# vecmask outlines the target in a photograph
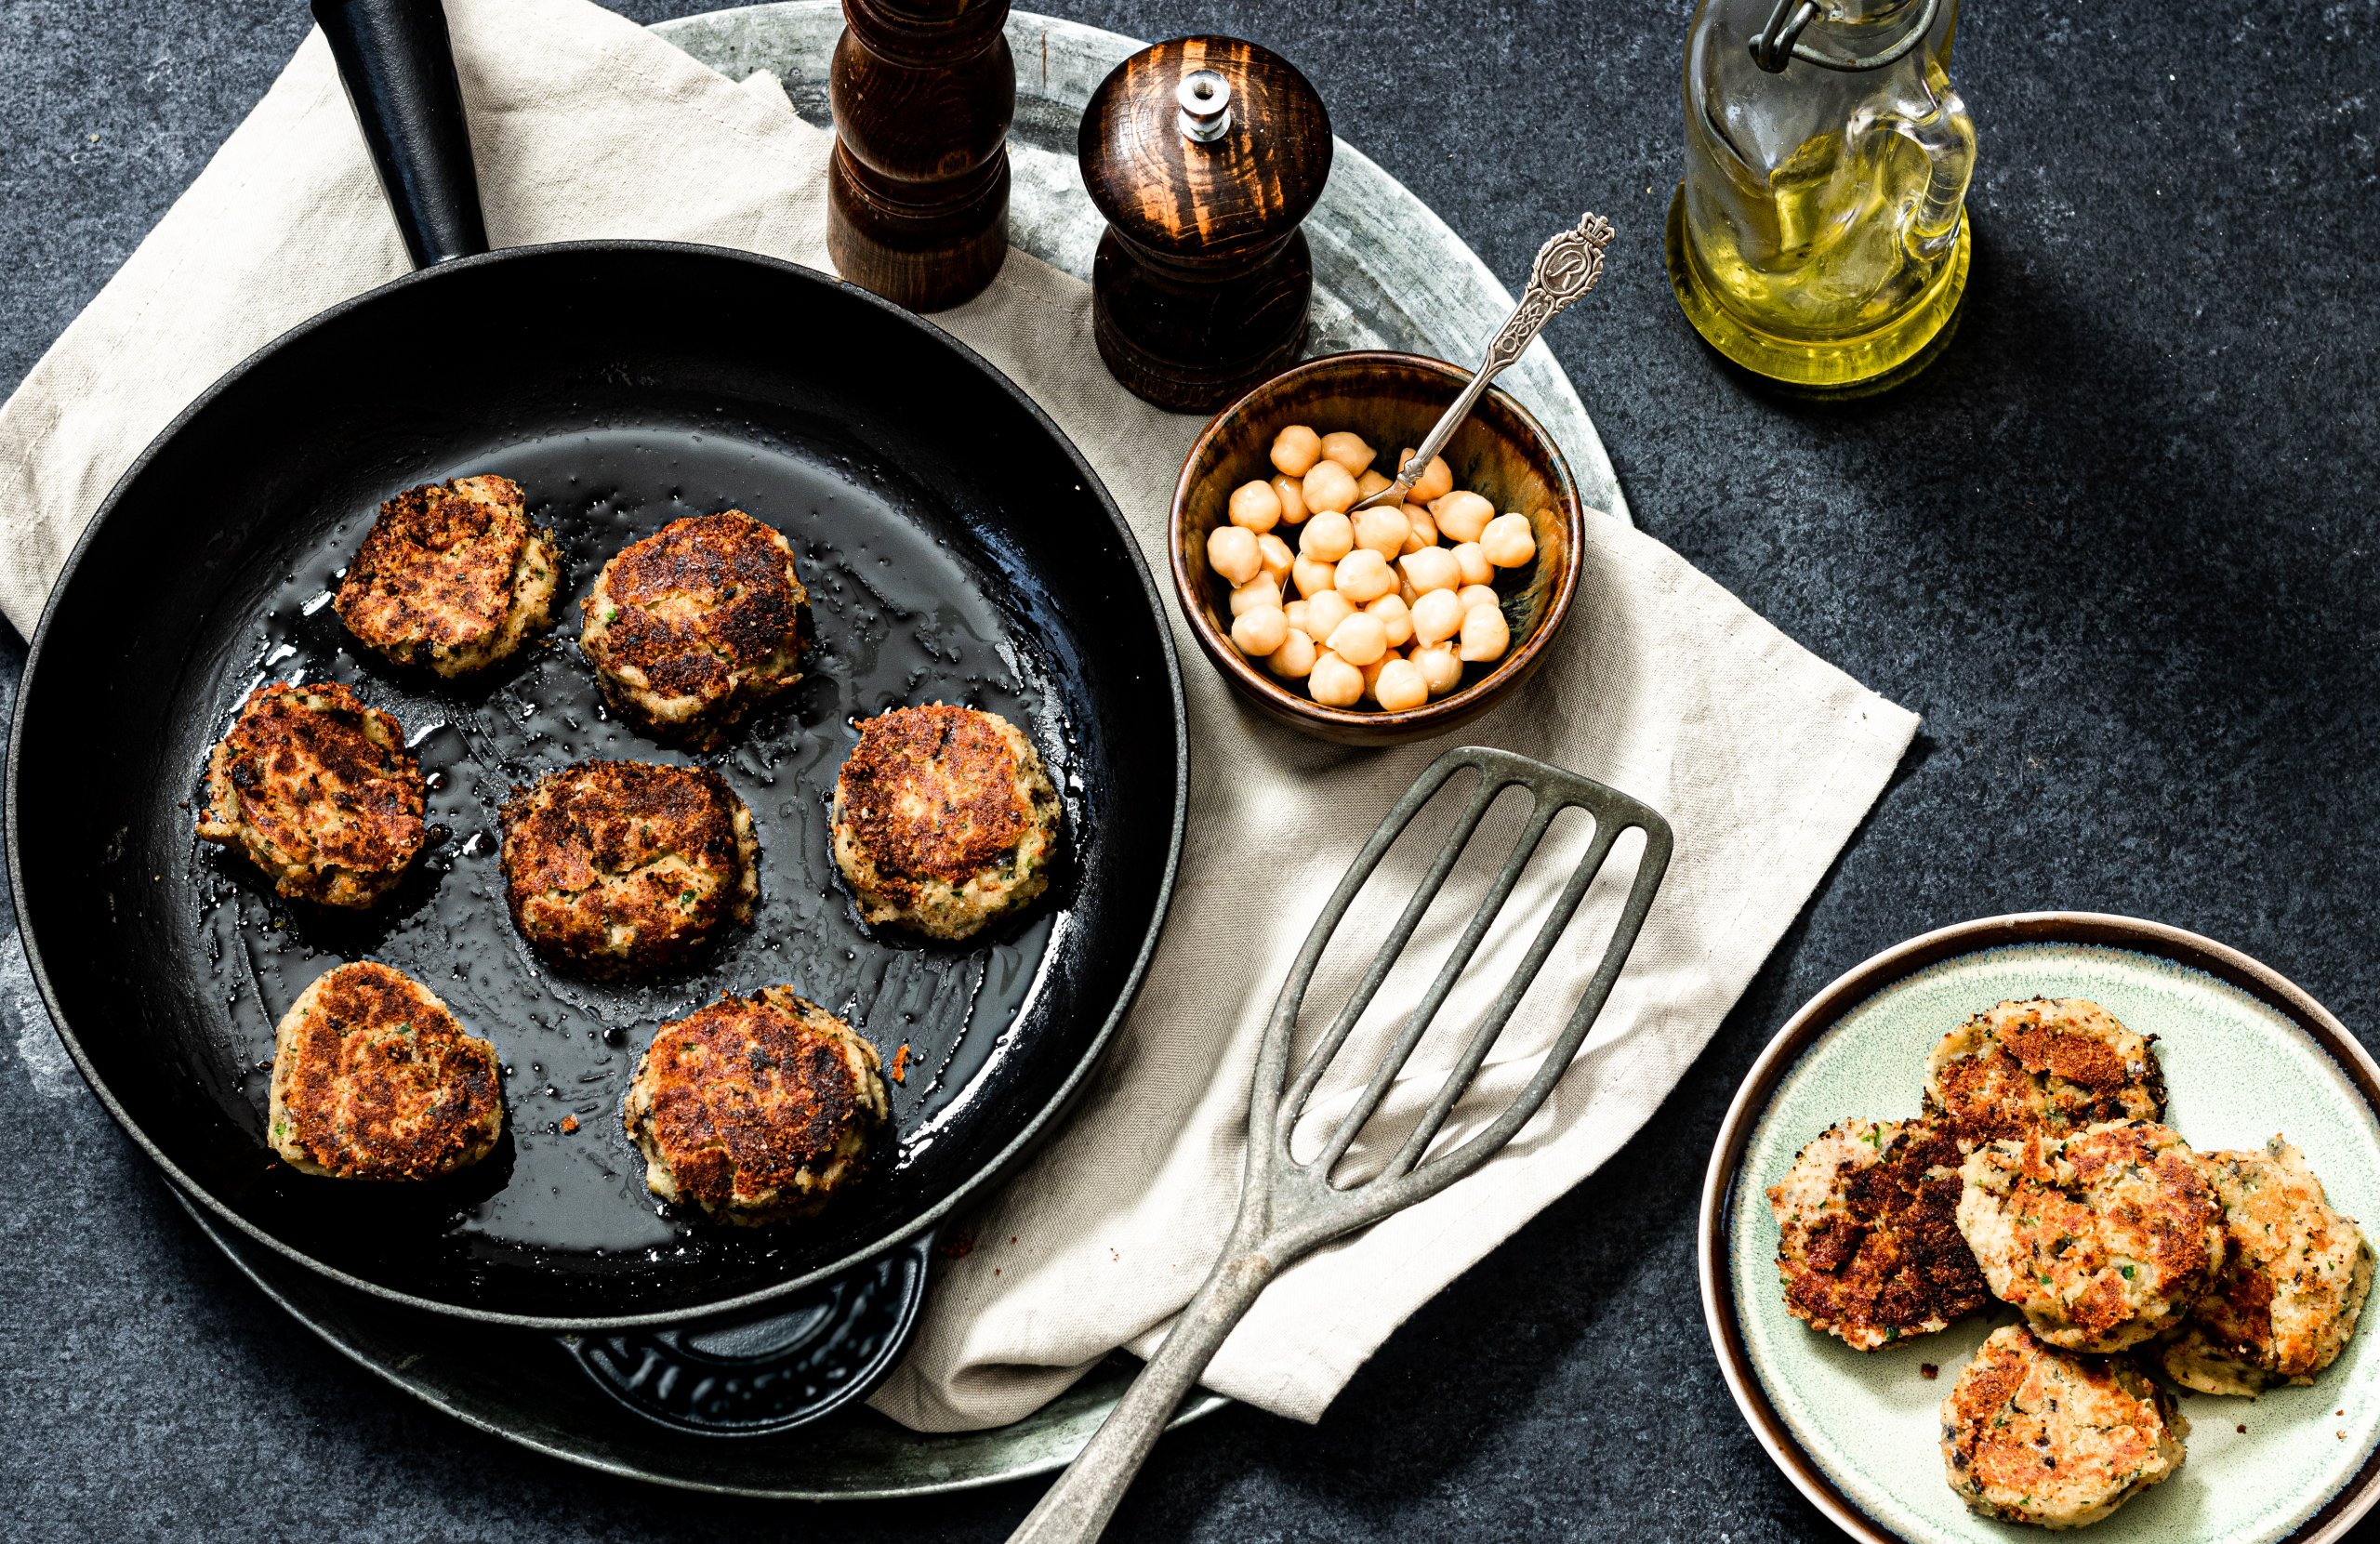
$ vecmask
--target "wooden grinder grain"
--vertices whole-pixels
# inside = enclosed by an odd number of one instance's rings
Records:
[[[844,0],[845,29],[836,47],[830,73],[831,106],[838,137],[830,170],[827,237],[831,257],[845,279],[918,311],[953,307],[979,294],[997,274],[1006,256],[1011,173],[1005,140],[1014,106],[1014,64],[1003,31],[1009,0]]]
[[[1324,190],[1332,156],[1332,130],[1319,96],[1294,66],[1256,44],[1218,36],[1196,36],[1161,43],[1126,59],[1095,90],[1082,121],[1078,152],[1088,191],[1109,223],[1093,260],[1095,337],[1103,358],[1120,384],[1160,407],[1185,412],[1212,412],[1294,361],[1303,341],[1312,290],[1312,259],[1300,226]]]

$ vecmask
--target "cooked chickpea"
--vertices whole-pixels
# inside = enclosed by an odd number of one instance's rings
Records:
[[[1442,643],[1434,646],[1417,649],[1412,655],[1412,662],[1419,670],[1430,693],[1434,696],[1448,693],[1460,683],[1462,670],[1461,661],[1454,646]]]
[[[1481,605],[1471,608],[1464,615],[1459,651],[1461,661],[1476,663],[1490,662],[1501,658],[1509,647],[1509,628],[1501,612],[1494,606]]]
[[[1323,441],[1310,427],[1293,424],[1278,432],[1270,449],[1270,459],[1278,471],[1289,478],[1302,478],[1323,455]]]
[[[1530,563],[1535,557],[1536,546],[1532,527],[1527,516],[1515,512],[1502,515],[1488,522],[1477,540],[1483,554],[1493,566],[1503,568],[1517,568]]]
[[[1207,538],[1207,556],[1211,569],[1235,587],[1245,584],[1262,573],[1262,559],[1255,534],[1239,526],[1223,526],[1211,532]]]
[[[1409,522],[1400,509],[1383,507],[1357,511],[1352,516],[1355,545],[1359,548],[1371,550],[1386,560],[1393,560],[1400,554],[1410,529]]]
[[[1383,664],[1373,683],[1373,693],[1382,709],[1395,712],[1421,706],[1427,701],[1430,693],[1423,673],[1413,662],[1403,659],[1392,659]]]
[[[1359,548],[1342,560],[1336,567],[1334,588],[1351,602],[1360,607],[1394,591],[1396,579],[1380,554],[1372,550]]]
[[[1343,468],[1352,478],[1361,476],[1371,465],[1377,455],[1376,450],[1355,432],[1342,430],[1324,435],[1319,442],[1321,456]]]
[[[1302,501],[1313,516],[1327,512],[1344,512],[1355,502],[1358,495],[1355,476],[1334,460],[1318,461],[1306,474],[1302,484]]]
[[[1388,650],[1385,627],[1381,619],[1368,613],[1357,613],[1342,621],[1329,636],[1328,646],[1332,653],[1351,665],[1361,666],[1378,662]]]
[[[1259,534],[1269,533],[1279,521],[1282,511],[1280,499],[1269,483],[1260,481],[1251,481],[1236,489],[1229,497],[1228,511],[1230,522]]]
[[[1410,610],[1414,637],[1423,645],[1435,645],[1459,633],[1466,609],[1454,590],[1445,588],[1435,588],[1422,595]]]
[[[1409,501],[1425,505],[1449,493],[1453,486],[1451,470],[1442,456],[1434,456],[1423,472],[1411,486],[1408,496]],[[1412,459],[1414,452],[1410,446],[1399,452],[1398,470]]]
[[[1324,589],[1307,600],[1308,635],[1319,640],[1327,640],[1339,624],[1354,614],[1355,607],[1343,596],[1333,590]]]
[[[1418,593],[1457,589],[1462,582],[1460,566],[1453,555],[1443,548],[1428,547],[1402,557],[1399,565],[1406,579]]]
[[[1342,511],[1328,511],[1316,514],[1302,529],[1299,549],[1302,555],[1319,561],[1334,563],[1347,555],[1355,546],[1353,523]]]
[[[1283,602],[1279,587],[1269,575],[1260,573],[1257,576],[1231,591],[1229,614],[1236,618],[1253,611],[1266,609],[1281,609]]]
[[[1289,629],[1284,613],[1277,606],[1254,610],[1242,614],[1235,620],[1231,632],[1233,642],[1242,653],[1258,657],[1268,656],[1279,649],[1286,640]]]
[[[1325,650],[1317,653],[1307,677],[1309,693],[1316,703],[1331,707],[1351,707],[1360,701],[1364,691],[1364,679],[1361,670],[1329,650]]]
[[[1358,433],[1292,425],[1278,431],[1269,452],[1276,476],[1240,484],[1229,495],[1229,523],[1206,536],[1209,565],[1229,584],[1234,644],[1284,680],[1301,680],[1316,703],[1341,709],[1368,701],[1389,711],[1405,711],[1461,688],[1466,663],[1491,663],[1509,653],[1513,636],[1494,584],[1498,570],[1523,568],[1538,556],[1533,526],[1523,513],[1499,514],[1486,495],[1457,487],[1446,458],[1435,455],[1416,475],[1402,504],[1359,511],[1354,506],[1389,488],[1414,456],[1408,448],[1390,465]]]
[[[1458,542],[1474,542],[1496,512],[1490,501],[1474,493],[1458,490],[1448,494],[1432,503],[1429,509],[1441,535]]]
[[[1316,662],[1317,651],[1310,637],[1302,628],[1290,627],[1281,646],[1266,659],[1266,666],[1273,675],[1291,680],[1302,679],[1311,671]]]

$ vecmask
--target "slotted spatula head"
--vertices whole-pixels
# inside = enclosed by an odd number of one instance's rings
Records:
[[[1461,747],[1441,756],[1394,807],[1341,881],[1301,950],[1269,1022],[1251,1090],[1249,1187],[1273,1186],[1272,1229],[1310,1248],[1434,1194],[1487,1163],[1538,1112],[1584,1043],[1635,943],[1673,851],[1667,821],[1646,805],[1604,785],[1529,758],[1485,747]],[[1537,930],[1521,967],[1500,989],[1421,1120],[1378,1175],[1358,1184],[1339,1187],[1330,1177],[1422,1039],[1492,928],[1558,814],[1570,808],[1585,811],[1595,824],[1591,843]],[[1302,1165],[1290,1152],[1291,1134],[1317,1088],[1501,796],[1517,785],[1533,798],[1523,828],[1485,895],[1358,1096],[1316,1157]],[[1620,838],[1633,828],[1646,839],[1629,892],[1597,969],[1562,1031],[1514,1099],[1486,1128],[1448,1152],[1422,1160],[1571,921]],[[1299,1015],[1322,957],[1358,894],[1390,849],[1450,780],[1468,770],[1479,777],[1425,877],[1408,900],[1366,972],[1292,1079],[1289,1074]]]
[[[1343,877],[1301,949],[1266,1027],[1250,1089],[1249,1141],[1239,1212],[1220,1259],[1148,1366],[1072,1466],[1012,1536],[1012,1544],[1086,1544],[1098,1537],[1171,1413],[1274,1274],[1319,1247],[1436,1194],[1487,1163],[1538,1113],[1587,1039],[1638,937],[1673,855],[1673,832],[1659,812],[1617,790],[1548,764],[1489,747],[1461,747],[1437,759],[1391,811]],[[1521,964],[1488,1004],[1421,1119],[1377,1174],[1341,1186],[1331,1178],[1478,953],[1556,818],[1567,809],[1584,810],[1594,823],[1590,843],[1536,930]],[[1522,831],[1429,984],[1403,1019],[1361,1091],[1310,1161],[1297,1160],[1290,1142],[1299,1119],[1501,794],[1519,786],[1532,798]],[[1641,831],[1644,849],[1600,963],[1566,1023],[1516,1095],[1483,1129],[1442,1154],[1424,1157],[1568,927],[1622,835]],[[1360,979],[1293,1077],[1291,1064],[1300,1015],[1326,952],[1383,857],[1451,779],[1468,771],[1479,777],[1435,858]]]

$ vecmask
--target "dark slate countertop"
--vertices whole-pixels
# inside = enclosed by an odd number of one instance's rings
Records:
[[[1714,1042],[1637,1142],[1413,1319],[1314,1430],[1236,1408],[1165,1440],[1115,1536],[1198,1540],[1582,1537],[1749,1542],[1829,1534],[1748,1435],[1716,1372],[1696,1300],[1691,1221],[1712,1138],[1735,1083],[1784,1016],[1836,973],[1915,931],[1983,914],[2055,906],[2138,914],[2215,935],[2291,975],[2369,1039],[2380,1019],[2373,852],[2380,838],[2380,609],[2374,587],[2380,106],[2367,80],[2380,19],[2374,0],[2265,13],[2128,0],[2096,7],[1975,0],[1953,68],[1980,131],[1972,303],[1948,354],[1906,389],[1858,405],[1801,406],[1756,392],[1715,364],[1677,312],[1660,271],[1661,218],[1681,161],[1677,71],[1687,7],[1597,0],[1038,0],[1047,8],[1144,37],[1221,29],[1263,40],[1311,72],[1342,132],[1427,201],[1512,284],[1544,234],[1592,206],[1614,218],[1622,241],[1603,290],[1549,333],[1607,443],[1639,521],[1804,643],[1924,717],[1922,735],[1887,795]],[[288,1323],[208,1246],[79,1084],[10,942],[0,947],[0,1155],[18,1202],[2,1217],[0,1379],[22,1424],[1,1463],[10,1538],[78,1538],[999,1539],[1038,1491],[1030,1485],[922,1503],[823,1508],[725,1503],[596,1477],[522,1453],[410,1403]],[[0,384],[13,385],[135,245],[281,67],[304,28],[297,0],[7,0],[0,22]],[[629,0],[640,20],[703,7],[699,0]],[[0,662],[12,687],[23,644],[7,637]]]

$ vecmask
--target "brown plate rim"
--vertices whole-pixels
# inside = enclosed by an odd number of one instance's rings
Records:
[[[1844,1533],[1868,1544],[1910,1544],[1906,1537],[1877,1522],[1839,1491],[1800,1445],[1766,1396],[1738,1326],[1735,1298],[1727,1279],[1727,1228],[1743,1155],[1752,1130],[1786,1073],[1815,1042],[1855,1007],[1891,985],[1945,959],[2014,944],[2057,943],[2109,945],[2160,957],[2215,975],[2284,1015],[2338,1064],[2375,1113],[2380,1113],[2380,1065],[2337,1018],[2287,977],[2237,949],[2177,927],[2118,915],[2074,911],[2046,911],[1990,917],[1937,929],[1885,949],[1843,973],[1801,1007],[1770,1039],[1739,1087],[1720,1127],[1705,1178],[1698,1226],[1698,1270],[1703,1313],[1720,1371],[1753,1435],[1786,1477]],[[2375,1447],[2354,1476],[2286,1537],[2281,1544],[2333,1544],[2380,1502],[2380,1447]]]
[[[1168,512],[1168,556],[1179,608],[1203,654],[1234,686],[1278,712],[1313,725],[1370,736],[1405,737],[1454,726],[1483,710],[1488,701],[1535,670],[1544,650],[1567,621],[1584,565],[1584,508],[1576,482],[1559,445],[1524,404],[1499,387],[1489,386],[1487,394],[1514,414],[1543,450],[1564,509],[1569,551],[1543,615],[1532,632],[1488,674],[1465,689],[1412,709],[1359,711],[1329,707],[1283,688],[1243,655],[1218,628],[1200,600],[1200,582],[1188,572],[1183,528],[1185,506],[1192,490],[1192,470],[1228,419],[1256,394],[1294,379],[1360,364],[1396,364],[1442,376],[1458,391],[1470,381],[1473,373],[1443,360],[1400,350],[1361,350],[1325,355],[1300,363],[1262,381],[1221,409],[1204,426],[1184,457]]]

